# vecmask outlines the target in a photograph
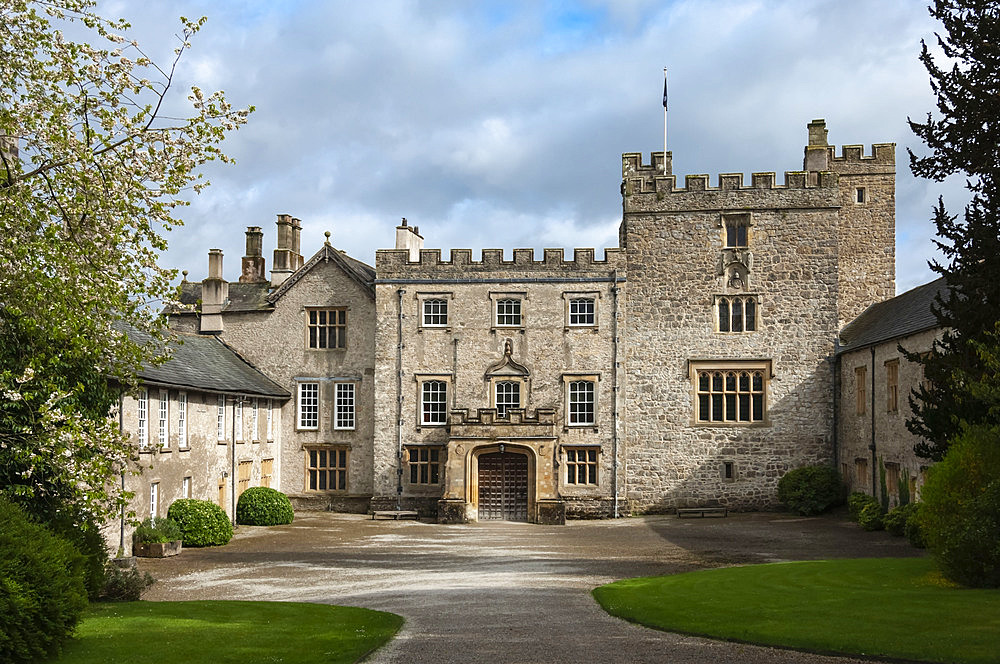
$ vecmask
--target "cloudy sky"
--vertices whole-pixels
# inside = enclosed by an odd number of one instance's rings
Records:
[[[246,225],[263,226],[268,269],[275,238],[275,214],[288,213],[303,219],[302,252],[308,260],[331,231],[333,245],[373,265],[375,249],[391,247],[401,216],[420,227],[428,248],[604,247],[617,245],[621,153],[663,150],[662,69],[669,68],[669,142],[676,175],[731,172],[800,170],[808,120],[825,117],[834,144],[897,143],[897,291],[902,291],[934,278],[925,264],[932,254],[930,208],[939,193],[957,211],[964,200],[960,181],[933,183],[912,178],[905,149],[923,150],[906,125],[907,116],[920,120],[934,107],[926,74],[917,59],[920,39],[932,39],[936,28],[922,2],[911,0],[614,0],[606,2],[229,0],[105,0],[99,11],[131,20],[134,37],[158,60],[169,60],[180,16],[209,18],[178,70],[180,91],[197,82],[205,90],[223,89],[232,103],[257,107],[248,125],[225,142],[237,165],[208,168],[212,185],[180,213],[186,225],[173,231],[162,264],[189,271],[191,280],[205,277],[209,247],[225,250],[227,279],[238,278]]]

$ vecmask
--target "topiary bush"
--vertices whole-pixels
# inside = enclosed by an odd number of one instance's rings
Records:
[[[848,496],[847,501],[850,517],[854,522],[858,522],[861,510],[868,504],[877,504],[876,498],[864,492],[853,492]]]
[[[85,581],[86,563],[83,555],[68,542],[29,520],[21,509],[0,497],[0,661],[12,664],[42,661],[57,654],[75,627],[88,603]]]
[[[883,524],[886,531],[895,536],[902,537],[905,533],[905,527],[912,515],[916,513],[917,507],[915,503],[908,503],[893,508],[888,511],[883,518]]]
[[[168,510],[168,518],[177,522],[182,532],[183,543],[185,547],[199,547],[223,545],[229,542],[233,534],[232,524],[224,511],[216,504],[206,500],[190,499],[180,499],[173,502]]]
[[[837,471],[828,465],[815,465],[794,469],[788,472],[778,482],[778,498],[785,506],[801,515],[815,515],[843,502],[845,490],[844,485]]]
[[[239,497],[236,509],[236,523],[245,525],[266,526],[288,524],[292,523],[294,516],[294,511],[288,497],[282,492],[266,487],[254,487],[246,490]]]
[[[136,529],[133,536],[136,541],[144,543],[163,543],[183,539],[183,533],[179,524],[175,521],[169,518],[157,517],[150,518],[146,517]]]
[[[883,529],[883,514],[880,503],[873,499],[871,503],[866,503],[861,509],[859,513],[858,520],[859,525],[866,531],[875,531]]]

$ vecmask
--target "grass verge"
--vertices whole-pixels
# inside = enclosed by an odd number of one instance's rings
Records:
[[[61,664],[161,664],[165,662],[199,662],[248,664],[278,662],[284,664],[353,663],[391,639],[402,625],[404,619],[394,614],[358,608],[303,603],[247,601],[186,601],[182,602],[141,602],[94,604],[78,626],[74,637],[56,663]]]
[[[939,576],[928,558],[885,558],[796,562],[724,568],[668,576],[627,579],[596,588],[592,595],[608,613],[653,628],[730,640],[816,651],[940,662],[979,663],[996,662],[1000,647],[1000,590],[957,589]]]

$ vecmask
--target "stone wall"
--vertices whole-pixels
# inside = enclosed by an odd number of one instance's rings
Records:
[[[370,291],[345,274],[333,261],[319,260],[275,301],[273,311],[223,313],[225,330],[220,336],[246,359],[293,395],[282,410],[280,418],[283,440],[280,468],[280,490],[290,495],[309,495],[306,479],[306,446],[333,446],[349,448],[348,488],[346,494],[369,498],[372,492],[372,459],[374,383],[374,305]],[[307,347],[307,307],[347,307],[347,348],[343,350],[311,349]],[[302,431],[297,429],[298,378],[320,382],[320,415],[318,430]],[[355,382],[355,430],[335,430],[333,426],[334,386],[335,382]]]
[[[248,486],[262,486],[263,460],[274,459],[275,469],[279,458],[280,431],[275,427],[275,439],[266,440],[264,399],[259,400],[259,434],[253,437],[251,399],[243,409],[243,440],[233,443],[233,396],[227,396],[225,438],[220,440],[218,436],[218,394],[188,390],[183,392],[186,396],[187,446],[182,446],[178,434],[178,389],[148,386],[147,410],[148,444],[138,454],[137,466],[142,468],[141,475],[126,475],[126,488],[135,494],[128,508],[139,521],[151,516],[165,517],[170,505],[177,499],[186,497],[183,492],[183,479],[191,478],[191,497],[219,504],[232,519],[235,481],[239,481],[239,463],[247,463],[250,470]],[[122,423],[134,442],[138,444],[138,391],[124,397],[122,404]],[[159,406],[161,389],[167,390],[169,444],[159,446]],[[113,520],[104,531],[111,549],[117,549],[120,537],[120,524]],[[126,523],[124,535],[126,556],[130,553],[133,527]],[[157,484],[158,508],[155,514],[151,512],[151,486]],[[270,483],[273,488],[277,481],[276,475]],[[275,411],[280,412],[275,401]],[[232,456],[235,449],[235,465]]]
[[[474,261],[470,250],[452,250],[449,261],[443,261],[438,250],[421,250],[419,261],[410,262],[407,250],[379,250],[376,255],[376,382],[380,387],[375,398],[375,492],[377,499],[397,495],[397,345],[401,336],[401,441],[403,446],[439,446],[446,453],[450,434],[446,426],[420,426],[418,392],[421,380],[430,377],[448,382],[449,409],[466,409],[473,418],[478,410],[492,408],[488,368],[503,362],[509,342],[511,359],[527,371],[523,404],[527,418],[540,409],[555,409],[556,473],[561,462],[559,445],[591,445],[601,447],[598,487],[571,487],[560,480],[558,490],[563,496],[602,497],[612,496],[615,383],[614,348],[615,310],[623,317],[624,298],[616,293],[616,276],[624,281],[624,255],[610,248],[604,260],[595,260],[593,249],[577,249],[572,260],[566,260],[561,249],[545,249],[542,260],[535,260],[531,249],[516,249],[511,260],[504,260],[501,250],[483,250],[481,261]],[[569,426],[565,410],[566,376],[585,375],[597,378],[597,420],[595,426]],[[505,328],[494,325],[495,298],[508,293],[522,301],[523,327]],[[596,301],[597,322],[595,326],[575,327],[568,325],[568,297],[585,294]],[[421,304],[427,296],[448,301],[448,326],[428,328],[421,323]],[[403,498],[424,499],[443,496],[445,486],[411,485],[403,464]],[[506,429],[498,422],[495,435],[502,438]],[[539,465],[540,478],[546,466]],[[542,454],[552,455],[551,447]]]
[[[838,401],[838,447],[839,467],[851,490],[880,496],[878,458],[914,478],[913,486],[918,492],[929,461],[916,456],[912,448],[920,439],[908,431],[905,422],[912,414],[908,400],[911,390],[915,389],[923,378],[923,370],[919,364],[908,362],[897,349],[899,345],[912,352],[928,352],[939,333],[937,328],[875,345],[873,359],[870,346],[841,354],[839,358],[840,395]],[[898,361],[898,384],[896,410],[889,409],[886,362]],[[858,404],[858,368],[863,369],[865,385],[861,386],[863,407]],[[873,419],[875,434],[875,451],[870,450]],[[890,496],[892,504],[898,503],[898,491]],[[871,394],[874,375],[874,400]]]
[[[755,173],[746,187],[740,174],[721,174],[718,187],[711,187],[708,176],[687,176],[685,188],[676,188],[674,175],[661,175],[632,155],[625,155],[623,163],[623,237],[628,263],[626,386],[628,493],[631,504],[640,511],[665,511],[688,505],[718,505],[736,509],[762,509],[775,505],[777,480],[789,469],[810,463],[832,463],[832,419],[833,349],[838,327],[840,190],[835,172],[786,172],[784,184],[777,184],[773,173]],[[705,424],[697,422],[693,362],[712,364],[752,362],[771,368],[766,390],[766,416],[760,423]],[[724,253],[724,214],[749,215],[749,266],[748,283],[734,284],[719,266]],[[736,333],[719,332],[714,303],[717,295],[757,295],[759,307],[757,331]],[[725,477],[728,462],[732,477]]]

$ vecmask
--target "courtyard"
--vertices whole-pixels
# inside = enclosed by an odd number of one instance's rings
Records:
[[[589,594],[594,587],[622,578],[666,574],[730,565],[846,557],[921,556],[902,539],[879,532],[863,532],[844,515],[807,518],[778,513],[735,514],[717,519],[679,519],[673,516],[653,516],[603,521],[574,521],[563,527],[504,522],[446,525],[409,521],[373,521],[364,515],[300,513],[292,525],[267,528],[241,527],[229,546],[206,549],[187,549],[175,558],[141,560],[141,566],[160,580],[143,597],[148,600],[228,599],[314,602],[366,607],[401,614],[407,621],[396,638],[367,661],[380,663],[423,662],[567,663],[571,662],[672,663],[742,662],[849,662],[857,660],[715,641],[638,627],[605,614]]]

